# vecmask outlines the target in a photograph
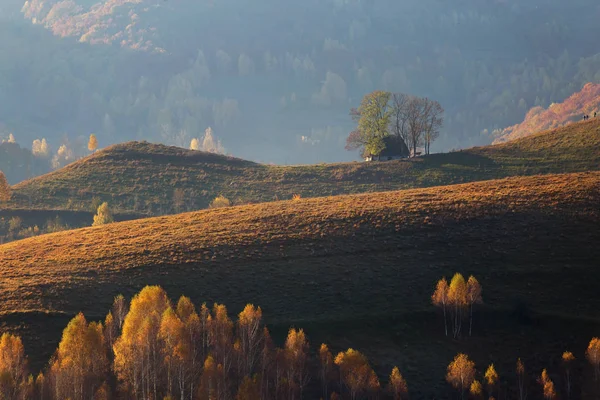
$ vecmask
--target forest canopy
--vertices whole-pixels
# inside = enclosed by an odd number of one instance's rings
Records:
[[[425,0],[367,2],[351,1],[309,1],[278,7],[274,0],[248,3],[237,0],[218,1],[109,1],[97,3],[80,1],[32,0],[25,2],[0,2],[0,47],[5,61],[0,69],[0,138],[13,133],[22,147],[30,148],[33,141],[45,138],[54,152],[67,143],[75,155],[80,147],[85,154],[88,136],[96,133],[100,147],[133,139],[168,143],[186,147],[209,127],[230,154],[251,160],[280,163],[307,163],[356,159],[356,155],[343,150],[345,138],[353,126],[346,113],[350,105],[359,103],[363,95],[377,89],[436,99],[445,109],[444,129],[430,151],[435,152],[490,143],[493,131],[520,122],[531,108],[562,101],[589,82],[600,83],[600,53],[589,38],[597,36],[596,1],[578,0],[567,3],[558,0],[438,2]]]

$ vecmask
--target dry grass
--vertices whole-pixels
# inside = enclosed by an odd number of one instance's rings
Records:
[[[130,296],[147,284],[161,284],[173,298],[186,293],[195,303],[220,301],[235,314],[248,302],[262,306],[268,325],[283,332],[291,323],[306,328],[312,343],[329,342],[336,351],[349,346],[365,351],[380,374],[387,374],[393,365],[399,364],[417,398],[437,398],[447,390],[443,379],[445,366],[459,350],[469,352],[481,368],[493,360],[504,377],[513,375],[514,359],[520,355],[534,371],[544,367],[559,371],[548,359],[567,348],[576,351],[581,360],[586,339],[598,328],[597,320],[600,247],[590,244],[600,242],[600,172],[593,172],[513,178],[425,189],[298,200],[209,210],[179,215],[138,220],[47,235],[0,246],[0,329],[14,329],[25,335],[25,343],[36,365],[47,360],[69,315],[83,310],[90,318],[101,318],[108,310],[112,297],[120,292]],[[484,288],[484,310],[476,315],[475,338],[459,342],[444,340],[442,326],[428,301],[436,279],[456,271],[477,275]],[[548,316],[526,326],[509,316],[516,303]]]
[[[249,299],[242,294],[273,282],[261,304],[272,313],[303,318],[316,315],[310,309],[295,309],[277,296],[278,288],[288,287],[290,281],[305,289],[332,290],[350,276],[346,274],[362,263],[360,272],[379,282],[386,274],[406,274],[406,266],[415,264],[415,249],[422,247],[445,254],[454,246],[469,246],[467,236],[459,240],[467,243],[452,243],[458,233],[479,236],[478,241],[507,236],[506,240],[521,236],[523,232],[488,232],[485,224],[510,224],[505,229],[534,229],[556,219],[568,225],[597,221],[600,196],[600,172],[518,178],[417,190],[311,199],[244,206],[132,221],[53,234],[10,243],[0,247],[0,264],[2,299],[0,310],[56,310],[72,313],[91,305],[94,314],[100,315],[113,293],[164,278],[173,286],[193,284],[194,290],[206,285],[203,276],[222,276],[223,282],[215,282],[222,291],[214,291],[215,297],[229,297],[229,288],[240,287],[237,305]],[[333,301],[323,303],[330,311],[321,310],[320,315],[340,315],[342,303]],[[429,286],[436,276],[424,264],[413,273],[428,275],[423,283]],[[491,241],[489,252],[513,251],[500,242],[497,247]],[[396,265],[381,264],[380,258],[399,257]],[[143,278],[131,287],[123,276]],[[177,272],[182,274],[183,282],[166,278]],[[440,266],[450,262],[433,254]],[[371,307],[360,307],[352,312],[366,313]],[[551,237],[561,232],[542,232]],[[403,255],[405,251],[414,258],[409,260]],[[100,297],[89,298],[90,290]],[[417,253],[419,258],[430,255]],[[380,312],[393,311],[383,308]]]
[[[437,186],[517,176],[551,173],[577,172],[600,169],[600,120],[573,125],[501,145],[482,147],[451,153],[433,155],[412,160],[366,163],[349,163],[297,166],[267,166],[231,158],[172,147],[135,142],[113,146],[55,172],[15,185],[12,207],[27,205],[39,209],[60,209],[89,210],[95,197],[108,202],[117,212],[126,210],[158,215],[176,212],[172,203],[175,191],[179,189],[184,208],[190,211],[205,208],[218,195],[224,195],[236,205],[292,198],[296,194],[302,198]]]

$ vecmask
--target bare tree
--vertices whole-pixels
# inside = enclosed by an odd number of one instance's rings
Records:
[[[407,115],[408,104],[414,99],[412,97],[401,93],[394,93],[392,96],[392,109],[391,126],[390,131],[392,135],[394,135],[403,140],[406,145],[408,142]]]
[[[394,135],[403,140],[415,156],[417,147],[423,145],[425,148],[426,155],[430,153],[430,148],[431,144],[439,135],[439,131],[443,123],[443,116],[444,110],[438,102],[425,98],[421,98],[400,93],[396,93],[392,95],[392,114],[390,132]]]
[[[406,110],[407,138],[407,145],[412,151],[413,157],[417,155],[417,148],[423,144],[423,139],[425,128],[424,118],[423,118],[425,106],[425,99],[415,97],[411,97],[407,105]]]
[[[426,154],[430,154],[431,143],[439,137],[439,131],[443,124],[443,116],[444,110],[438,102],[427,98],[423,99],[423,114],[424,132],[423,136]]]
[[[386,130],[389,135],[404,143],[414,157],[417,153],[417,147],[424,146],[426,154],[429,154],[431,145],[438,136],[443,123],[443,116],[444,110],[438,102],[430,99],[413,96],[402,93],[374,92],[364,97],[360,108],[351,110],[350,115],[354,121],[358,123],[359,127],[348,135],[346,150],[366,149],[372,144],[368,133],[379,129],[373,129],[373,123],[366,128],[365,123],[372,120],[381,121],[387,120],[388,124]],[[371,100],[377,98],[378,93],[380,98],[388,100],[383,102],[378,102]],[[373,114],[372,118],[364,118],[368,113]],[[378,107],[371,107],[374,102]],[[382,111],[386,111],[383,119]],[[365,103],[365,99],[371,101]]]

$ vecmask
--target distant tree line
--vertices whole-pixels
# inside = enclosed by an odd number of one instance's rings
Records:
[[[86,155],[83,145],[77,145],[64,141],[54,152],[45,138],[33,140],[32,144],[30,149],[21,146],[13,134],[9,134],[7,139],[3,140],[0,144],[0,171],[3,171],[9,182],[16,183],[40,175],[44,174],[54,169],[60,168]],[[90,153],[94,153],[98,148],[98,140],[95,134],[91,134],[87,143],[87,149]]]
[[[33,223],[25,221],[20,216],[14,216],[10,217],[0,217],[0,245],[11,241],[23,239],[48,233],[53,233],[75,228],[74,227],[66,223],[58,216]]]
[[[358,109],[352,108],[350,115],[357,124],[357,128],[349,134],[346,143],[346,150],[360,150],[363,157],[379,157],[389,143],[394,143],[403,156],[416,156],[418,147],[423,146],[426,154],[430,153],[431,145],[439,136],[443,121],[444,110],[437,101],[401,93],[394,93],[383,91],[374,91],[364,96]],[[385,140],[390,138],[394,141]]]
[[[440,150],[487,143],[491,136],[483,134],[519,122],[532,106],[546,107],[569,96],[587,82],[600,82],[600,59],[595,48],[584,39],[597,30],[597,19],[585,10],[595,7],[594,0],[583,0],[565,10],[563,1],[549,0],[443,3],[431,10],[429,4],[415,0],[387,4],[385,8],[358,1],[315,2],[275,10],[270,2],[249,5],[237,0],[236,7],[243,9],[244,25],[229,19],[230,3],[202,2],[148,10],[141,4],[130,2],[114,9],[114,24],[108,28],[92,17],[97,12],[87,2],[29,1],[22,11],[28,19],[36,18],[35,27],[25,25],[20,14],[14,21],[4,20],[0,28],[0,48],[4,49],[5,68],[0,73],[0,124],[29,141],[41,136],[56,144],[66,132],[74,139],[81,132],[94,131],[103,143],[137,139],[158,140],[185,146],[208,126],[213,126],[233,154],[261,137],[250,132],[260,132],[270,138],[249,156],[275,162],[306,162],[307,158],[324,162],[343,156],[331,150],[346,134],[346,124],[330,124],[345,112],[348,102],[376,88],[431,96],[443,104],[447,111],[443,135],[436,143]],[[138,48],[166,49],[167,53],[126,50],[120,46],[88,45],[108,38]],[[295,135],[307,135],[318,145],[289,147]],[[282,34],[281,27],[290,16],[296,20],[292,34]],[[57,34],[74,35],[73,41],[56,38],[42,30],[44,25]],[[527,11],[534,5],[543,5],[553,20],[548,22],[547,14]],[[229,40],[201,40],[215,35]],[[334,18],[340,23],[329,27],[328,22]],[[573,21],[578,21],[579,30],[573,30]],[[175,30],[169,20],[179,21]],[[10,85],[17,80],[28,85]],[[252,18],[264,14],[271,18]],[[89,24],[100,26],[91,31]],[[200,25],[197,18],[207,18]],[[276,110],[279,102],[284,112]],[[489,51],[472,51],[483,47]]]

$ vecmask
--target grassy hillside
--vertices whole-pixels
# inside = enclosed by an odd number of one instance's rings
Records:
[[[522,175],[587,171],[600,169],[600,121],[590,121],[543,133],[505,144],[477,148],[445,154],[438,154],[411,160],[368,163],[357,162],[353,163],[294,166],[274,166],[257,164],[237,159],[148,143],[134,142],[113,146],[55,172],[24,182],[14,187],[13,206],[28,204],[33,208],[89,210],[94,197],[107,201],[116,209],[140,212],[153,215],[205,208],[213,198],[221,194],[238,204],[243,204],[291,198],[294,193],[305,197],[312,197],[437,186]],[[175,189],[182,189],[183,196],[180,206],[174,206],[173,198]]]
[[[567,125],[577,121],[581,121],[584,115],[588,115],[592,118],[599,109],[600,103],[600,84],[588,83],[580,91],[575,93],[561,103],[553,103],[546,109],[539,106],[532,108],[525,117],[524,121],[519,124],[504,129],[496,138],[495,143],[500,143],[525,137],[535,133]]]
[[[327,341],[338,347],[353,346],[366,350],[379,372],[386,373],[394,362],[401,365],[413,387],[422,387],[424,394],[436,395],[443,386],[444,367],[457,350],[469,351],[479,363],[490,363],[490,356],[505,375],[511,374],[517,354],[535,366],[551,367],[553,362],[535,355],[563,351],[567,344],[577,351],[598,327],[597,316],[600,248],[588,244],[600,242],[600,172],[593,172],[513,178],[425,189],[312,199],[243,206],[126,222],[42,236],[0,246],[1,325],[22,331],[29,338],[25,344],[47,356],[46,343],[52,344],[66,321],[62,316],[81,311],[97,319],[104,315],[116,293],[132,294],[147,284],[162,284],[174,298],[183,292],[198,303],[220,301],[237,313],[247,301],[263,306],[268,324],[284,327],[294,324],[307,328],[312,342]],[[483,284],[485,306],[476,316],[475,338],[457,342],[444,339],[443,328],[428,300],[437,278],[457,271],[475,274]],[[497,346],[499,334],[507,347]]]

